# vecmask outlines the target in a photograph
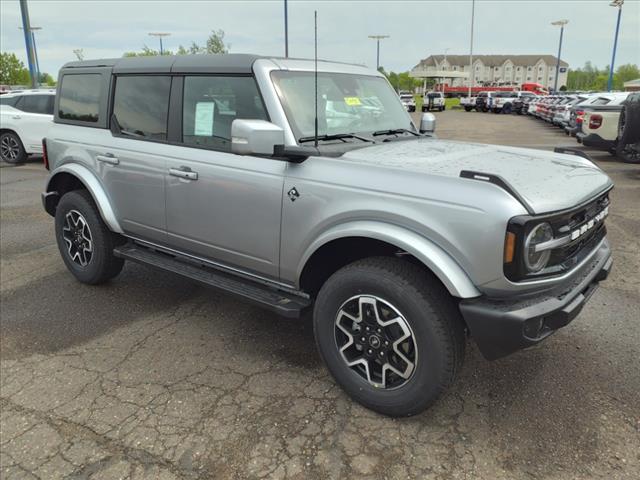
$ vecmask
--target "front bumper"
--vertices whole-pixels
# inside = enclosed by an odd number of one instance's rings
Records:
[[[533,296],[504,299],[493,299],[482,297],[460,301],[459,307],[469,329],[484,357],[489,360],[498,359],[519,350],[536,344],[543,340],[560,328],[566,326],[578,315],[597,287],[599,283],[607,278],[612,268],[611,248],[605,238],[599,246],[597,252],[570,283]]]

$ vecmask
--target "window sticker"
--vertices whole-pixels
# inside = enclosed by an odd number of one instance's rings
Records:
[[[351,106],[359,106],[361,105],[361,101],[359,97],[344,97],[344,102],[345,100],[346,105]]]
[[[199,136],[213,136],[213,126],[215,103],[213,102],[197,102],[196,106],[194,128],[194,135]]]

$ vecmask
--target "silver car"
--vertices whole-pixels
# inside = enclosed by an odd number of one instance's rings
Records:
[[[417,128],[388,81],[375,70],[343,64],[311,61],[240,55],[129,58],[76,62],[65,65],[60,72],[53,127],[45,141],[45,164],[51,171],[42,197],[45,210],[54,217],[57,242],[67,268],[81,283],[100,284],[116,277],[127,260],[174,273],[237,296],[285,316],[305,318],[311,312],[318,348],[330,372],[347,393],[368,408],[393,416],[414,415],[429,406],[451,384],[463,360],[467,336],[471,336],[487,359],[495,359],[540,342],[576,317],[600,281],[606,278],[613,263],[605,228],[612,182],[595,164],[577,155],[439,140],[434,136],[435,118],[427,112]]]

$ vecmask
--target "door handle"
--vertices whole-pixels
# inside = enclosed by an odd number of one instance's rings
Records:
[[[16,115],[12,116],[12,119],[19,120],[17,119],[21,119],[21,116],[19,115]]]
[[[118,165],[119,163],[119,159],[111,154],[106,154],[104,155],[98,155],[96,156],[96,160],[100,162],[105,163],[112,165]]]
[[[179,168],[169,168],[169,175],[190,180],[198,180],[198,173],[193,171],[188,167],[183,166]]]

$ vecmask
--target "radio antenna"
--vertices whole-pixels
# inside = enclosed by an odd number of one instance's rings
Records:
[[[317,40],[317,9],[314,12],[314,45],[315,49],[314,62],[314,83],[315,93],[314,97],[315,101],[315,124],[314,141],[314,145],[317,149],[318,145],[318,72],[317,63],[318,59]]]

